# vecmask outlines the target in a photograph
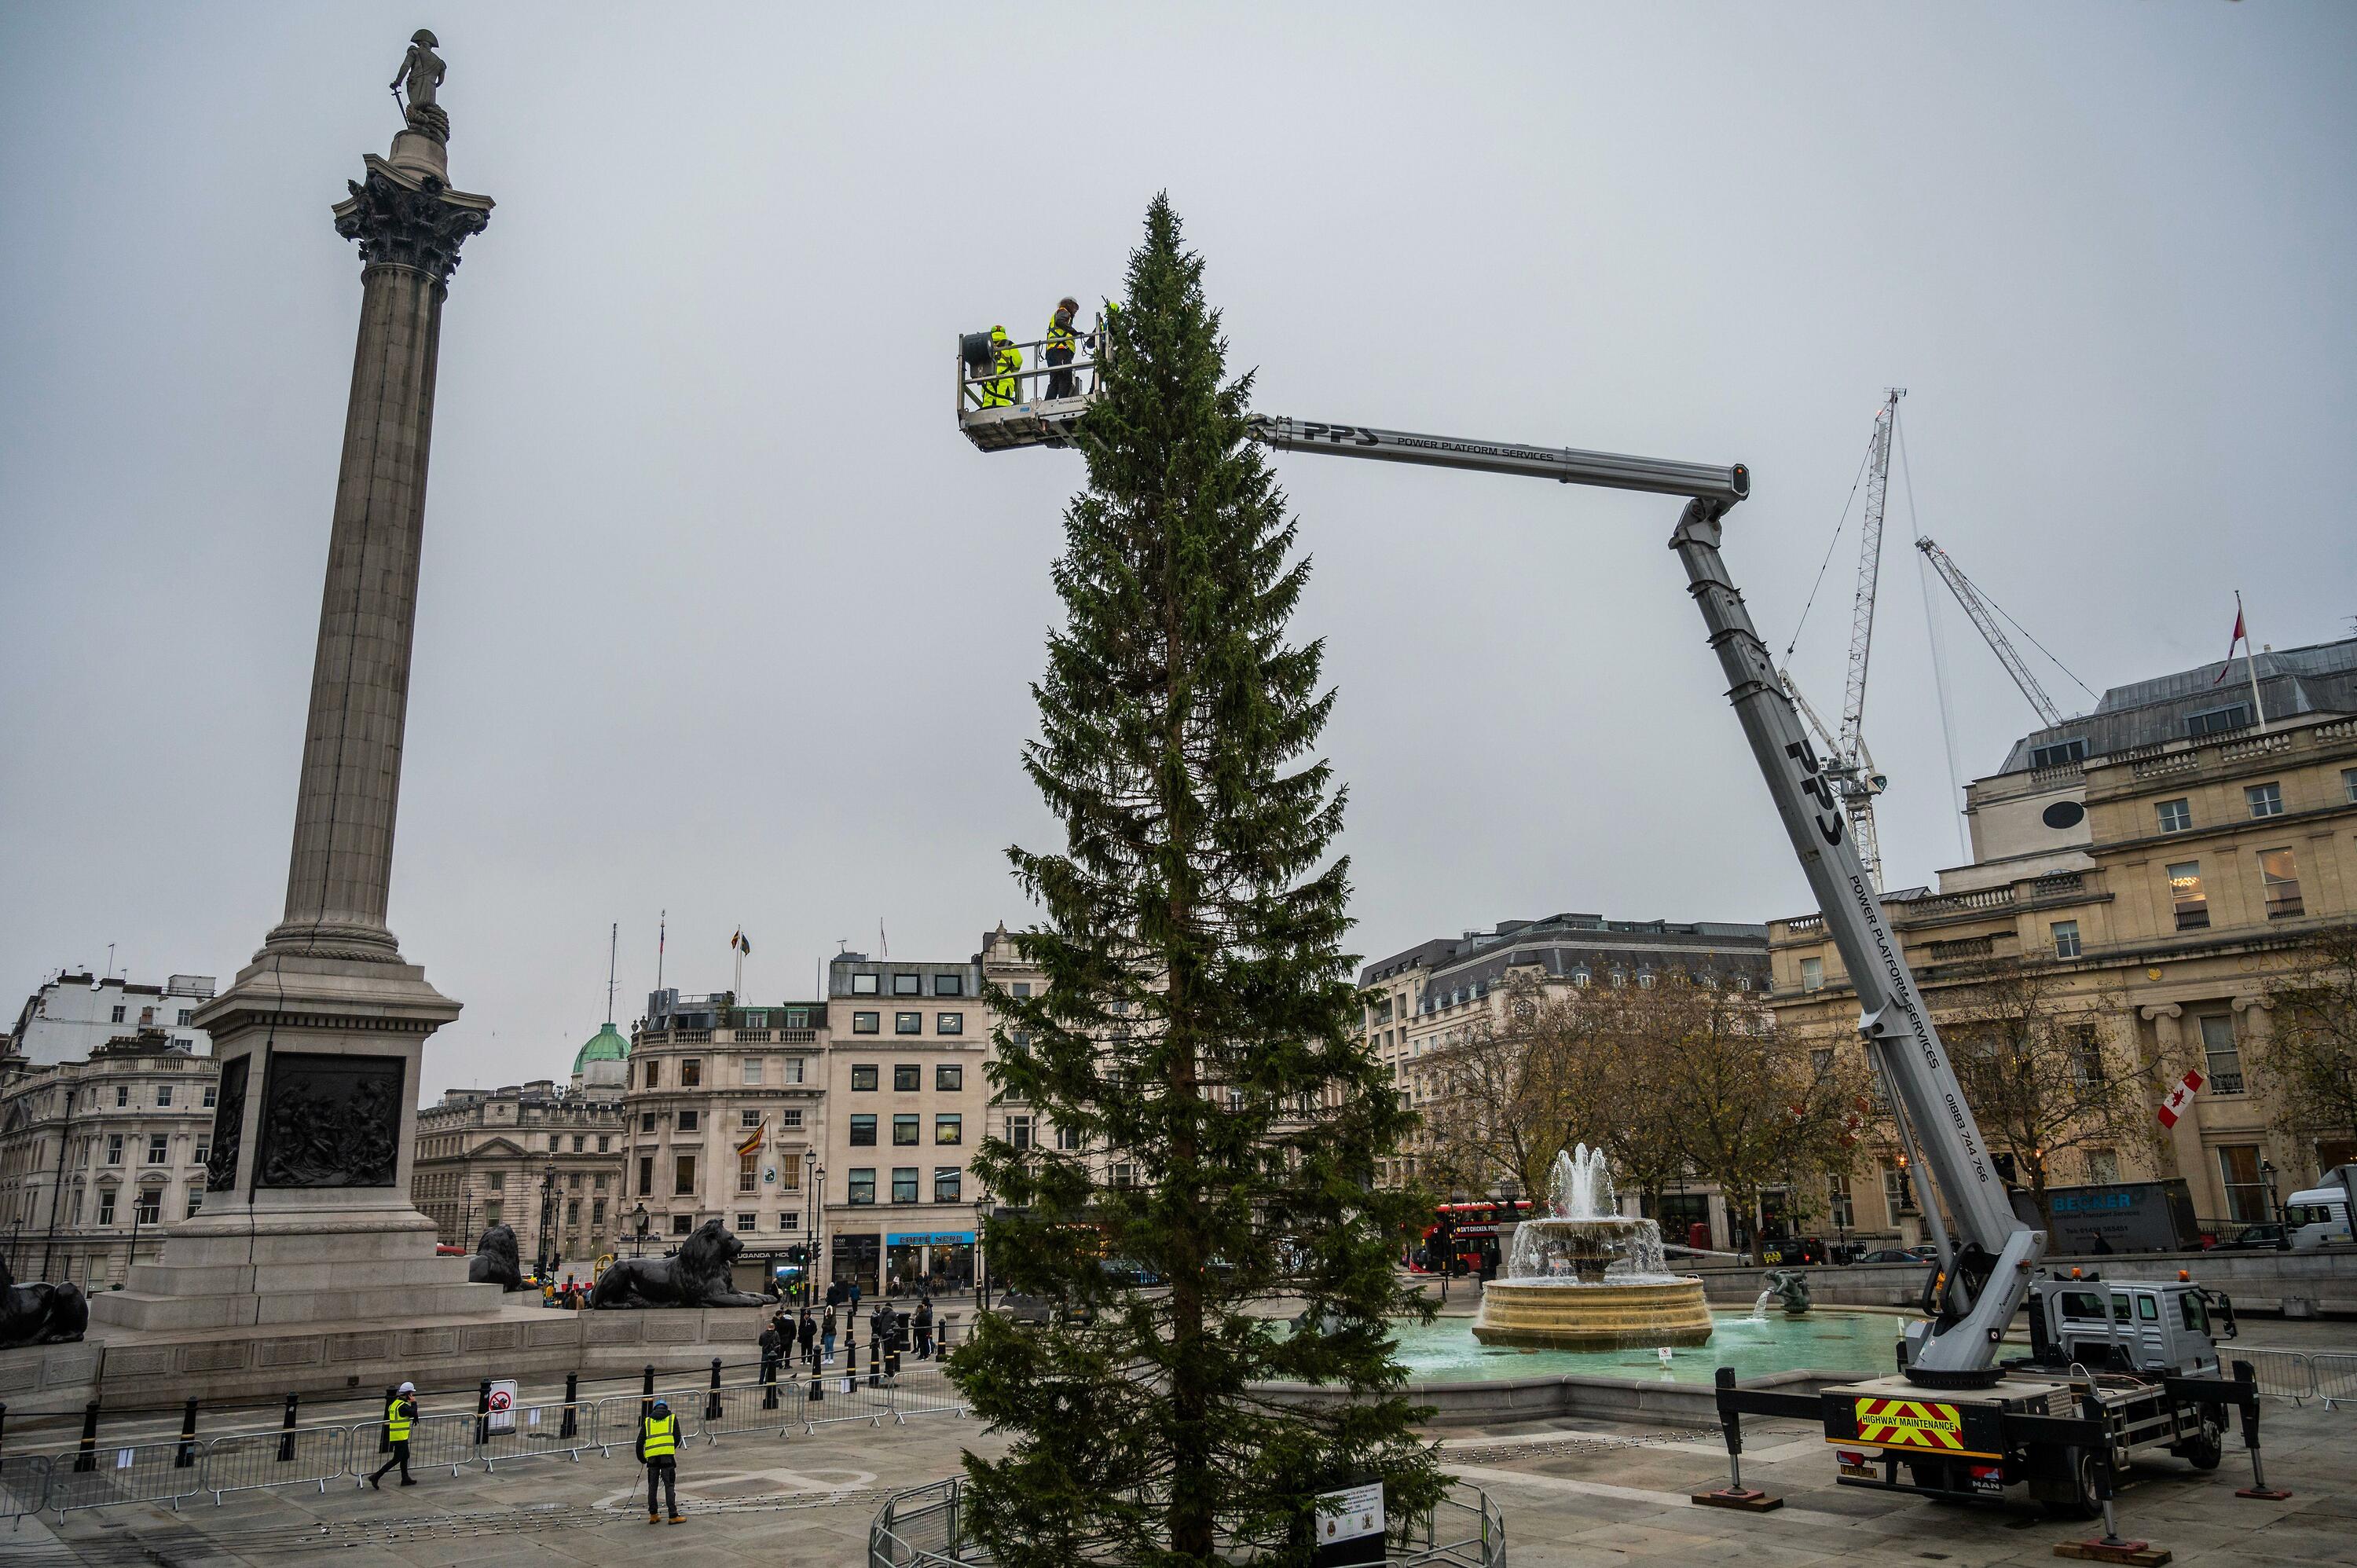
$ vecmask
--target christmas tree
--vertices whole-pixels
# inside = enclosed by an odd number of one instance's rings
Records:
[[[975,1164],[997,1203],[985,1241],[994,1281],[1051,1305],[1045,1326],[988,1316],[951,1368],[976,1412],[1013,1439],[1003,1459],[967,1458],[970,1525],[1006,1563],[1308,1562],[1315,1495],[1381,1479],[1394,1526],[1430,1509],[1447,1485],[1414,1433],[1387,1320],[1421,1309],[1395,1280],[1392,1260],[1415,1212],[1407,1197],[1375,1187],[1376,1164],[1412,1122],[1359,1033],[1360,1004],[1344,950],[1348,862],[1329,856],[1345,800],[1314,747],[1334,700],[1321,686],[1321,646],[1287,638],[1308,572],[1283,498],[1248,432],[1249,375],[1226,381],[1225,343],[1169,201],[1157,197],[1097,348],[1103,393],[1079,426],[1089,484],[1069,505],[1054,580],[1068,619],[1050,638],[1026,768],[1066,830],[1062,854],[1009,853],[1045,919],[1017,941],[1047,983],[1028,998],[998,993],[994,1090],[1038,1114],[1043,1134],[1025,1147],[988,1139]],[[1315,1403],[1272,1396],[1275,1382],[1321,1385]]]

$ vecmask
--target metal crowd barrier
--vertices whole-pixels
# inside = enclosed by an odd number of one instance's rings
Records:
[[[40,1512],[47,1504],[51,1462],[47,1455],[29,1455],[0,1458],[0,1517],[11,1520],[13,1530],[25,1516]]]
[[[477,1415],[469,1412],[419,1416],[414,1421],[409,1441],[411,1469],[447,1467],[453,1477],[479,1457],[476,1441]],[[347,1472],[362,1481],[393,1456],[384,1422],[380,1418],[351,1426]]]
[[[697,1434],[714,1444],[723,1435],[784,1434],[802,1423],[802,1389],[797,1381],[781,1378],[778,1382],[729,1385],[702,1391]]]
[[[588,1444],[598,1448],[602,1456],[609,1456],[618,1446],[626,1453],[633,1452],[643,1411],[657,1396],[673,1402],[673,1412],[680,1412],[683,1402],[690,1397],[700,1398],[705,1391],[697,1391],[694,1395],[667,1393],[651,1397],[637,1393],[606,1396],[596,1401],[590,1430],[594,1433],[594,1442]],[[698,1406],[689,1406],[683,1423],[683,1433],[690,1429],[689,1423]]]
[[[510,1431],[491,1429],[489,1416],[484,1417],[474,1454],[491,1471],[497,1465],[533,1458],[560,1456],[577,1462],[582,1449],[596,1446],[593,1412],[586,1402],[557,1401],[516,1406],[507,1412],[511,1419]]]
[[[944,1414],[963,1416],[970,1412],[960,1391],[950,1381],[945,1369],[939,1362],[915,1363],[904,1358],[899,1375],[886,1379],[896,1420],[903,1422],[912,1416]]]
[[[2357,1354],[2340,1352],[2310,1353],[2306,1359],[2309,1366],[2312,1391],[2321,1396],[2325,1410],[2333,1411],[2339,1404],[2357,1402]]]
[[[802,1423],[807,1433],[814,1434],[820,1425],[863,1420],[880,1427],[886,1416],[893,1415],[890,1390],[879,1382],[872,1384],[865,1369],[854,1367],[845,1357],[823,1369],[820,1376],[804,1380]]]
[[[50,1455],[45,1509],[55,1510],[61,1518],[71,1510],[129,1503],[168,1503],[177,1510],[180,1500],[203,1491],[199,1466],[180,1463],[181,1444],[174,1439],[160,1442],[98,1446],[87,1455],[75,1449]]]
[[[314,1484],[324,1494],[328,1481],[346,1475],[356,1432],[343,1426],[314,1426],[221,1437],[204,1443],[198,1457],[200,1489],[213,1493],[217,1507],[228,1492],[297,1484]]]
[[[2297,1405],[2319,1392],[2316,1370],[2310,1355],[2288,1350],[2246,1348],[2237,1345],[2231,1348],[2231,1359],[2250,1361],[2260,1395],[2290,1398]],[[2357,1388],[2352,1388],[2346,1397],[2357,1397]],[[2356,1362],[2357,1358],[2341,1358]]]

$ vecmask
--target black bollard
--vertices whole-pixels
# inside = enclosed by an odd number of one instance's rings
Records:
[[[867,1383],[870,1388],[879,1387],[881,1383],[881,1342],[872,1336],[869,1344]]]
[[[198,1403],[197,1398],[189,1397],[185,1402],[182,1422],[175,1462],[175,1468],[190,1468],[196,1465],[195,1436]]]
[[[487,1443],[489,1435],[489,1417],[491,1380],[487,1378],[480,1380],[474,1442],[479,1446]]]
[[[709,1390],[705,1412],[705,1420],[709,1422],[721,1420],[722,1416],[721,1401],[719,1392],[722,1376],[723,1362],[721,1358],[716,1357],[711,1359]]]
[[[640,1418],[642,1423],[651,1415],[654,1391],[655,1368],[648,1363],[643,1369]]]
[[[99,1402],[92,1400],[86,1404],[83,1423],[74,1470],[80,1474],[95,1470],[95,1452],[99,1409]]]
[[[571,1438],[578,1435],[577,1389],[577,1370],[567,1374],[563,1414],[560,1434],[560,1438]]]
[[[299,1395],[290,1392],[285,1398],[282,1426],[282,1435],[277,1454],[278,1462],[291,1462],[295,1455],[293,1430],[296,1423]]]

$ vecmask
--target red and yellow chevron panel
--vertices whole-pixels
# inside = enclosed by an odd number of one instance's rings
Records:
[[[1859,1441],[1891,1447],[1905,1447],[1942,1454],[1964,1454],[1962,1413],[1955,1405],[1929,1402],[1864,1398],[1855,1401]]]

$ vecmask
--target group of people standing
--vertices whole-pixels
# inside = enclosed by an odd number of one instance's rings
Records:
[[[859,1296],[856,1285],[850,1287],[840,1303],[832,1298],[816,1311],[806,1305],[791,1314],[781,1305],[760,1335],[761,1380],[774,1381],[786,1359],[794,1359],[814,1372],[835,1359],[839,1324],[849,1327],[844,1337],[846,1355],[856,1355]],[[913,1311],[899,1311],[886,1302],[875,1303],[868,1318],[869,1339],[885,1353],[912,1353],[919,1361],[935,1359],[936,1316],[930,1295],[921,1296]]]

